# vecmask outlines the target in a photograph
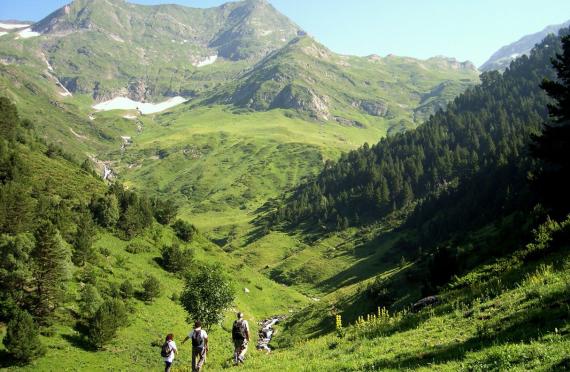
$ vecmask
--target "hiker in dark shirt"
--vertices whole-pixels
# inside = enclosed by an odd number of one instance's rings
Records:
[[[194,328],[189,334],[183,341],[182,344],[184,344],[187,340],[192,339],[192,372],[199,372],[204,364],[206,359],[206,355],[208,351],[208,336],[205,330],[203,330],[200,321],[195,321]]]
[[[234,323],[232,329],[232,339],[234,343],[234,364],[244,363],[245,356],[250,339],[249,332],[249,326],[247,321],[243,317],[243,313],[239,312],[237,314],[237,319]]]

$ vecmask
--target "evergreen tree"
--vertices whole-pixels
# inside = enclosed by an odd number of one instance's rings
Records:
[[[86,284],[81,290],[79,299],[78,303],[81,316],[87,319],[92,318],[101,305],[103,300],[99,293],[96,286],[90,284]]]
[[[160,283],[156,277],[149,275],[142,284],[143,290],[142,295],[142,299],[147,302],[151,302],[160,295],[161,289]]]
[[[25,289],[31,283],[30,255],[34,247],[34,242],[32,234],[21,234],[14,236],[3,234],[0,237],[0,320],[5,320],[10,319],[15,312],[20,308],[26,305],[28,297],[28,293]]]
[[[87,262],[92,261],[95,257],[95,251],[93,247],[93,243],[96,232],[94,224],[90,214],[88,213],[81,213],[74,239],[74,243],[72,259],[73,263],[78,266],[82,266]]]
[[[64,283],[67,273],[67,267],[68,253],[65,248],[59,233],[53,224],[49,221],[44,220],[39,222],[35,235],[36,244],[32,252],[33,262],[33,277],[35,286],[36,298],[35,308],[37,316],[44,318],[54,311],[61,299],[64,292]]]
[[[178,238],[186,242],[190,242],[193,238],[197,231],[194,225],[182,220],[178,219],[172,226]]]
[[[563,51],[552,60],[552,64],[557,73],[558,80],[546,80],[540,85],[555,102],[547,105],[550,118],[550,123],[544,124],[541,135],[533,137],[534,141],[531,145],[532,154],[541,161],[542,168],[539,174],[537,184],[545,203],[559,215],[564,215],[570,211],[570,198],[568,194],[570,190],[570,182],[568,176],[570,172],[570,35],[562,38]]]
[[[119,219],[120,215],[119,203],[116,195],[109,193],[107,195],[95,198],[91,201],[90,208],[98,224],[104,227],[114,227]]]
[[[88,338],[91,344],[96,348],[101,349],[115,337],[119,327],[125,327],[128,319],[126,309],[122,301],[115,299],[109,299],[101,305],[89,322]]]
[[[131,282],[128,279],[121,283],[120,288],[120,293],[122,298],[126,300],[134,296],[134,288]]]
[[[163,247],[162,252],[162,265],[167,271],[175,273],[182,273],[189,268],[193,261],[193,251],[189,249],[182,249],[179,244],[175,243],[168,246]]]
[[[41,343],[39,336],[39,329],[28,312],[24,311],[17,311],[8,324],[3,343],[10,356],[16,361],[20,363],[27,363],[45,354],[45,348]]]

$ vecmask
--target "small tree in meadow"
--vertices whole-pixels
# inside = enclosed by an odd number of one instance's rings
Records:
[[[176,243],[169,246],[165,246],[162,250],[162,264],[165,269],[170,272],[177,273],[182,273],[189,268],[193,261],[193,251],[190,249],[183,249]]]
[[[96,348],[101,349],[115,337],[119,328],[125,326],[128,320],[126,309],[122,301],[115,299],[109,299],[102,304],[89,322],[88,338],[91,344]]]
[[[128,299],[134,296],[134,288],[131,282],[127,279],[120,285],[120,293],[122,298],[124,299]]]
[[[161,290],[160,283],[156,277],[149,275],[146,280],[142,283],[143,289],[142,295],[142,299],[147,302],[152,302],[155,298],[159,296]]]
[[[45,348],[41,343],[39,336],[39,330],[29,313],[25,311],[17,311],[12,319],[8,324],[6,335],[4,338],[3,343],[7,351],[16,362],[23,363],[27,363],[36,358],[45,354]]]
[[[90,284],[86,284],[81,291],[80,298],[78,302],[79,308],[81,315],[85,318],[89,318],[93,317],[99,308],[103,301],[102,297],[100,296],[99,292],[95,286]]]
[[[185,288],[181,296],[180,301],[189,314],[191,318],[200,319],[203,323],[208,328],[212,325],[220,323],[223,318],[223,311],[233,303],[235,296],[235,291],[231,284],[229,279],[225,276],[220,266],[203,266],[187,274]]]
[[[190,242],[193,238],[197,231],[194,225],[179,219],[174,222],[172,226],[178,238],[186,242]]]

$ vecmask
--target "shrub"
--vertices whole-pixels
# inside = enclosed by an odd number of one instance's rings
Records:
[[[134,296],[134,288],[131,282],[127,279],[120,286],[120,293],[122,298],[124,299],[128,299]]]
[[[8,324],[6,334],[4,338],[3,343],[7,351],[16,362],[23,363],[27,363],[36,358],[45,354],[45,349],[39,338],[39,331],[30,314],[25,311],[17,311],[12,319]]]
[[[125,247],[126,252],[133,254],[146,253],[150,251],[151,247],[148,245],[144,243],[140,242],[132,242],[128,244],[126,248]]]
[[[83,287],[80,294],[80,298],[78,302],[79,309],[82,317],[87,318],[93,317],[103,301],[97,289],[94,285],[88,284]]]
[[[147,302],[151,302],[160,295],[160,283],[156,277],[149,275],[146,280],[142,283],[143,289],[142,295],[142,299]]]
[[[95,314],[90,320],[89,325],[88,337],[91,344],[96,348],[100,349],[114,338],[118,329],[126,324],[127,320],[127,311],[121,300],[111,299],[104,302],[99,308]]]
[[[197,229],[191,224],[185,221],[178,219],[172,226],[178,238],[186,242],[190,242],[193,238],[197,231]]]
[[[164,269],[170,272],[177,273],[181,273],[189,268],[193,261],[193,251],[190,249],[182,249],[179,245],[175,243],[174,245],[168,246],[163,247],[162,252],[162,265]]]

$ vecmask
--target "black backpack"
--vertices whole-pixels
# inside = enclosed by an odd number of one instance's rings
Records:
[[[242,341],[246,339],[243,324],[242,322],[236,320],[233,325],[232,330],[232,339],[235,341]]]
[[[167,342],[166,342],[162,345],[161,350],[161,356],[167,358],[165,357],[169,357],[172,352],[172,348],[171,348],[169,343]]]
[[[203,346],[203,341],[202,332],[201,330],[199,331],[194,331],[194,333],[192,337],[192,346],[195,348],[202,348]]]

